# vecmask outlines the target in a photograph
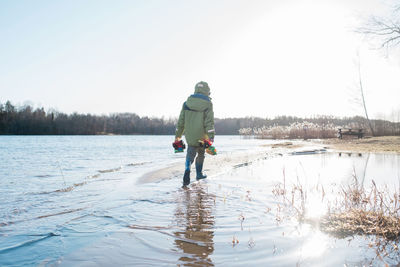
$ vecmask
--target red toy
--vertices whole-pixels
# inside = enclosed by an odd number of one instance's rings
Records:
[[[177,141],[176,140],[173,144],[172,142],[172,146],[174,147],[175,150],[175,154],[176,153],[184,152],[184,150],[186,147],[183,141],[181,140]]]

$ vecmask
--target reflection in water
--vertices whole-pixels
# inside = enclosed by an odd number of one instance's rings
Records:
[[[322,233],[318,231],[312,235],[301,248],[301,254],[302,258],[306,259],[309,258],[315,258],[319,257],[326,251],[328,244],[328,237]]]
[[[362,178],[360,186],[363,187],[364,185],[365,178],[366,176],[366,172],[370,156],[370,153],[368,153],[367,158],[366,158],[363,171]]]
[[[306,214],[308,218],[312,219],[316,219],[320,218],[326,214],[327,210],[327,203],[323,201],[323,197],[315,192],[314,193],[308,194],[307,197],[307,201]]]
[[[214,229],[215,219],[212,213],[212,208],[215,204],[215,196],[207,192],[207,185],[200,183],[192,185],[190,189],[183,190],[179,196],[178,205],[175,213],[178,226],[181,230],[174,232],[176,237],[175,244],[182,252],[182,256],[179,258],[179,262],[185,266],[191,266],[195,265],[206,266],[215,266],[209,256],[214,252],[214,244],[213,240],[214,234],[213,227]]]

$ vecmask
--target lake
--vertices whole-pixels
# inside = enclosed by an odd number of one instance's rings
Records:
[[[372,179],[378,185],[399,188],[400,171],[400,156],[393,154],[350,154],[324,153],[312,155],[293,155],[275,152],[264,146],[278,141],[245,139],[235,136],[217,136],[215,144],[220,155],[265,150],[266,157],[227,170],[206,180],[191,184],[188,190],[181,189],[182,177],[173,177],[150,183],[138,183],[140,177],[149,172],[181,162],[183,171],[185,154],[181,153],[174,154],[171,144],[174,136],[0,136],[0,266],[87,266],[110,265],[157,266],[197,265],[206,266],[292,266],[298,264],[306,266],[360,266],[371,263],[377,266],[381,265],[374,250],[368,248],[369,238],[357,236],[350,238],[339,238],[322,233],[311,224],[301,223],[284,215],[278,216],[283,205],[272,192],[278,183],[295,184],[300,181],[304,187],[311,189],[317,185],[323,185],[326,189],[352,183],[355,176],[364,186],[370,186]],[[393,264],[399,261],[398,255],[394,253],[385,258],[385,262]],[[316,217],[324,212],[319,204],[310,209]],[[314,202],[310,192],[309,201],[310,205],[318,204],[317,198]],[[206,163],[214,159],[207,156]]]

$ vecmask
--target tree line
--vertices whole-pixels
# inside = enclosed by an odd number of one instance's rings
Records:
[[[177,119],[151,118],[146,116],[141,117],[134,113],[117,113],[106,115],[81,114],[77,113],[67,114],[53,110],[45,111],[43,107],[34,109],[31,105],[15,106],[9,101],[3,104],[0,101],[0,135],[104,135],[108,134],[125,135],[139,134],[150,135],[173,135],[175,132]],[[301,118],[293,116],[279,116],[272,119],[253,117],[215,119],[215,125],[216,133],[220,135],[238,135],[241,128],[259,128],[279,125],[280,126],[288,126],[297,122],[309,122],[321,125],[333,124],[338,127],[350,127],[354,129],[359,128],[368,129],[366,119],[362,117],[357,117],[339,118],[332,116],[316,116],[308,118]],[[372,120],[376,135],[400,135],[400,123],[391,122],[386,120]]]
[[[35,109],[29,105],[18,107],[14,106],[9,100],[4,104],[0,103],[0,134],[7,135],[88,135],[111,134],[123,135],[136,134],[157,134],[161,135],[174,133],[175,129],[176,120],[172,119],[141,117],[133,113],[118,113],[107,115],[77,114],[77,113],[67,114],[53,110],[46,112],[43,107]]]

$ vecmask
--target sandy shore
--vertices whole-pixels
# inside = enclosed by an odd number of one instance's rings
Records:
[[[331,139],[321,140],[316,143],[325,145],[327,148],[332,149],[339,151],[362,152],[367,152],[390,153],[400,153],[400,136],[385,136],[383,137],[367,137],[360,139],[353,138],[337,139]]]
[[[259,150],[253,151],[240,152],[222,153],[215,156],[206,155],[204,166],[204,171],[208,177],[216,176],[236,168],[250,165],[254,162],[278,156],[296,151],[304,151],[317,150],[323,148],[323,144],[314,143],[309,141],[303,141],[300,140],[296,141],[284,141],[274,144],[262,145]],[[144,175],[138,180],[139,184],[143,183],[156,182],[167,179],[181,178],[184,170],[184,160],[180,163],[174,164],[164,168],[155,170]],[[193,164],[191,171],[191,181],[195,181],[195,170]]]
[[[340,139],[311,140],[305,141],[300,140],[296,141],[283,141],[280,143],[261,146],[261,149],[256,151],[237,152],[215,155],[217,156],[206,156],[204,168],[205,173],[210,177],[215,176],[235,168],[249,165],[256,161],[266,159],[280,155],[294,152],[311,151],[324,148],[342,152],[364,152],[387,153],[400,153],[400,136],[386,136],[384,137],[368,137],[361,139],[350,138]],[[144,175],[137,182],[142,183],[157,182],[166,179],[181,178],[185,162],[181,162],[161,169],[155,170]],[[195,175],[195,171],[192,165],[192,173],[191,177],[193,182]]]
[[[213,156],[207,155],[206,156],[204,164],[204,171],[208,177],[211,177],[222,173],[233,168],[248,165],[250,165],[253,161],[269,157],[272,157],[274,153],[280,153],[269,148],[264,149],[266,150],[256,152],[252,152],[230,153]],[[180,162],[161,169],[155,170],[144,175],[138,180],[138,183],[142,183],[157,182],[166,179],[170,179],[180,177],[183,175],[184,167],[184,161]],[[194,166],[192,166],[191,175],[191,180],[194,181],[195,177],[195,171]]]

